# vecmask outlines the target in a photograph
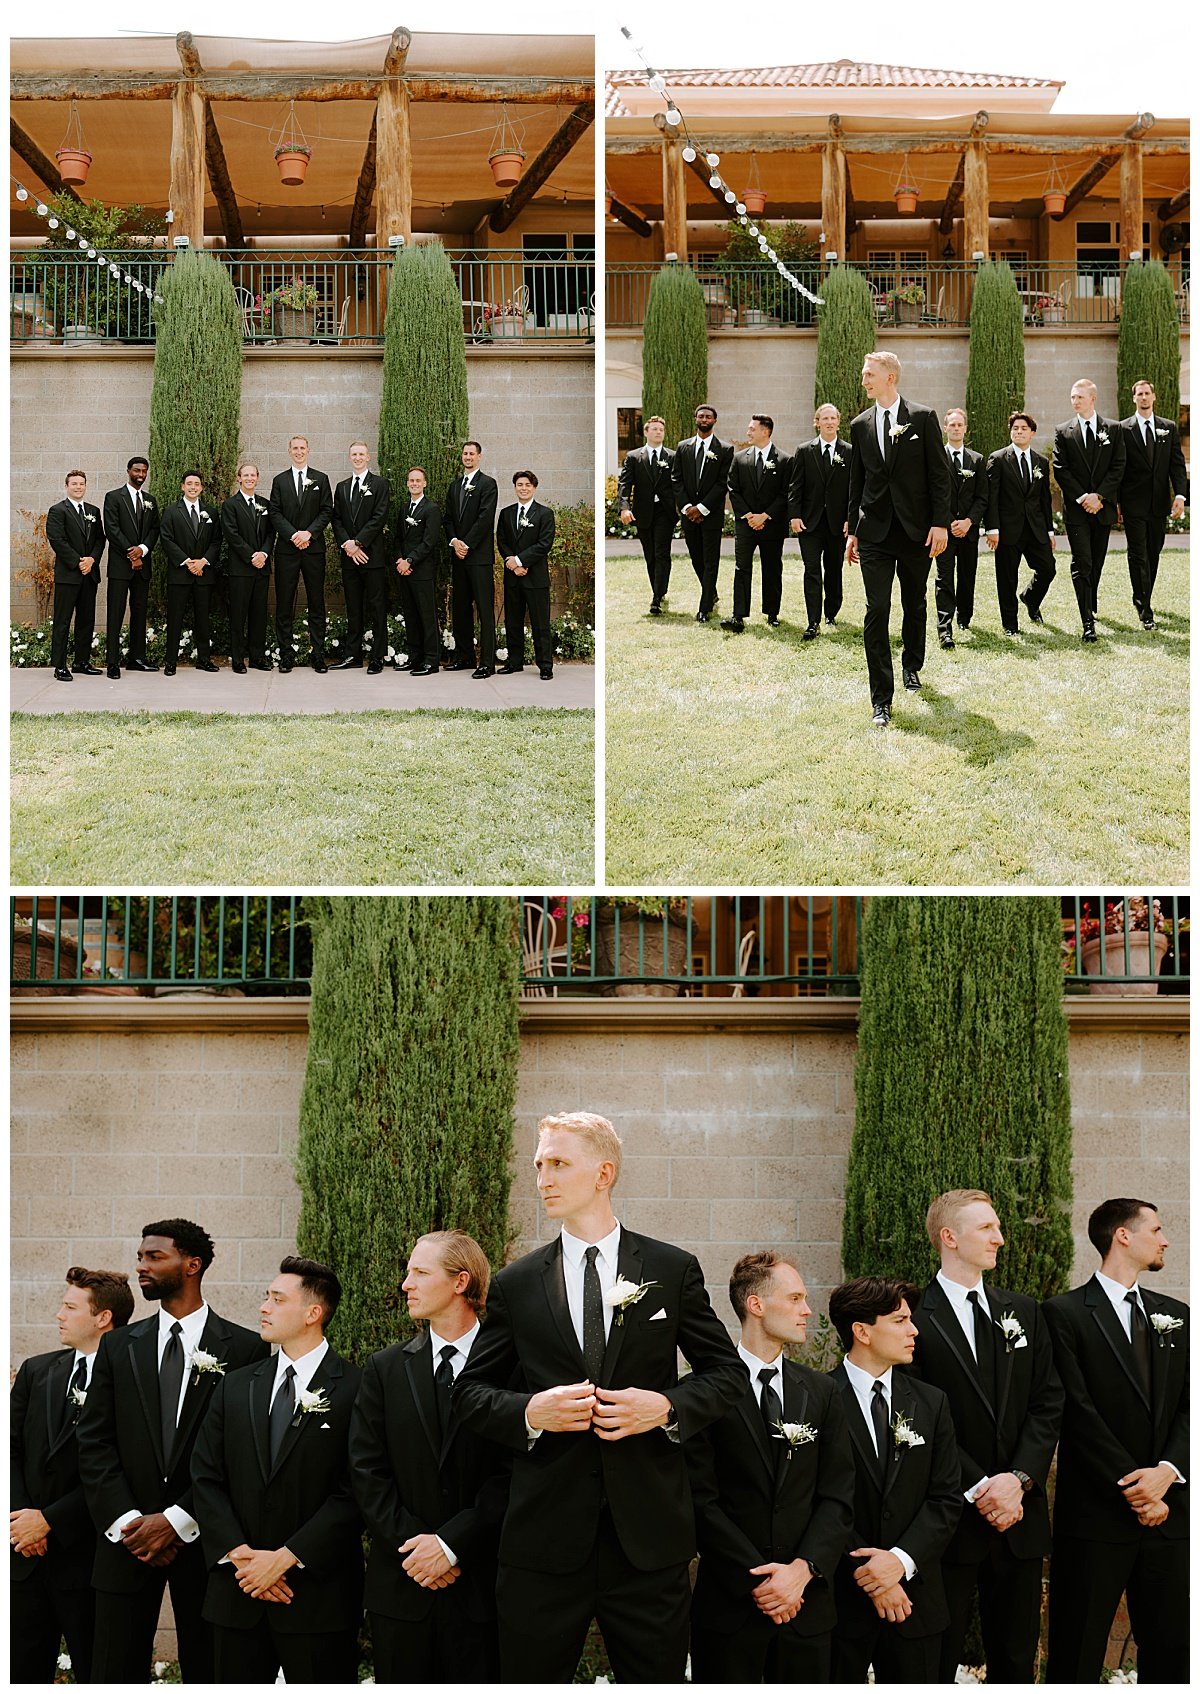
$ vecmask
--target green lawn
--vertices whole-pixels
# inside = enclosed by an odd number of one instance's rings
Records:
[[[592,882],[594,861],[593,714],[585,711],[525,710],[489,713],[473,710],[280,717],[190,713],[19,715],[12,716],[11,880],[21,885],[73,884],[262,886],[353,885],[557,885]]]
[[[791,541],[785,551],[783,626],[771,632],[760,615],[756,567],[754,620],[740,636],[694,623],[698,586],[686,556],[674,562],[669,616],[649,618],[646,574],[641,558],[606,561],[606,877],[611,886],[812,885],[1183,884],[1188,883],[1188,553],[1164,551],[1155,596],[1158,633],[1142,632],[1132,610],[1124,551],[1110,550],[1101,587],[1098,645],[1084,648],[1061,538],[1057,577],[1043,610],[1047,623],[1011,639],[1001,635],[990,556],[981,552],[973,626],[949,653],[936,645],[931,575],[929,646],[919,696],[900,687],[898,589],[891,622],[897,691],[890,730],[872,728],[861,628],[864,605],[860,572],[846,567],[846,599],[837,628],[804,645],[800,559]],[[720,591],[725,616],[732,606],[732,561],[721,562]]]

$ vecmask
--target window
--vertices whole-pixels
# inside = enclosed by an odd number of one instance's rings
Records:
[[[522,239],[525,284],[529,291],[529,306],[540,327],[572,328],[581,316],[589,312],[595,281],[595,248],[594,231],[572,235],[561,233],[526,234]]]
[[[642,413],[639,407],[617,407],[617,462],[623,463],[626,453],[642,444]]]

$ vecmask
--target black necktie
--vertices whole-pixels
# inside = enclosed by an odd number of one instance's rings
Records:
[[[976,1359],[982,1386],[989,1401],[994,1407],[995,1397],[995,1357],[994,1328],[989,1309],[980,1291],[973,1288],[967,1297],[974,1310],[974,1334]]]
[[[881,1380],[877,1380],[872,1386],[871,1415],[877,1447],[881,1480],[886,1480],[891,1447],[889,1418],[884,1386]]]
[[[961,472],[963,462],[961,452],[955,449],[954,458],[956,469]]]
[[[163,1459],[165,1468],[169,1470],[172,1452],[176,1434],[179,1402],[184,1372],[184,1351],[181,1338],[183,1325],[177,1319],[171,1327],[170,1336],[159,1365],[159,1381]]]
[[[1154,447],[1154,440],[1153,429],[1151,420],[1146,420],[1144,424],[1144,440],[1147,451],[1152,455]]]
[[[135,491],[135,510],[138,536],[140,537],[142,532],[143,509],[143,503],[140,491]]]
[[[783,1420],[783,1405],[774,1386],[776,1371],[774,1367],[765,1367],[758,1372],[758,1379],[761,1385],[760,1406],[770,1452],[774,1458],[778,1457],[780,1449],[771,1444],[779,1437],[779,1426]]]
[[[1031,485],[1031,480],[1029,466],[1026,456],[1022,453],[1019,457],[1022,481],[1024,490],[1028,492]]]
[[[79,1409],[75,1403],[73,1396],[76,1391],[85,1392],[87,1383],[86,1357],[81,1356],[71,1377],[60,1411],[59,1430],[65,1427],[67,1423],[77,1418]]]
[[[434,1380],[441,1432],[444,1436],[449,1423],[451,1394],[454,1382],[454,1374],[451,1361],[457,1349],[454,1344],[446,1344],[441,1349],[439,1355],[439,1363],[434,1373]]]
[[[891,412],[884,411],[883,418],[884,460],[886,464],[890,464],[893,451]]]
[[[193,538],[193,540],[198,540],[199,534],[199,521],[198,508],[189,506],[189,517]]]
[[[596,1261],[599,1247],[592,1245],[586,1249],[583,1283],[583,1354],[587,1377],[594,1385],[599,1382],[602,1371],[605,1349],[605,1338],[602,1296]]]
[[[274,1466],[286,1432],[295,1414],[295,1397],[294,1393],[295,1367],[288,1364],[270,1409],[269,1420],[269,1441],[270,1463]]]
[[[297,470],[295,480],[296,484],[297,502],[302,501],[303,495],[303,472]]]
[[[1131,1290],[1126,1296],[1126,1303],[1130,1306],[1131,1328],[1131,1343],[1136,1367],[1146,1396],[1150,1398],[1151,1380],[1150,1334],[1146,1316],[1135,1290]]]
[[[359,477],[356,476],[353,480],[352,487],[351,502],[356,508],[361,496],[361,483]]]

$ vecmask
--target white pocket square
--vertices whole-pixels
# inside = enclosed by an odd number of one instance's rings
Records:
[[[1014,1350],[1020,1350],[1028,1345],[1026,1337],[1022,1336],[1014,1342]]]
[[[323,1430],[327,1430],[332,1427],[327,1423],[322,1423],[319,1427]]]
[[[648,1321],[656,1321],[665,1319],[667,1315],[664,1308],[659,1310],[659,1311],[653,1314]]]

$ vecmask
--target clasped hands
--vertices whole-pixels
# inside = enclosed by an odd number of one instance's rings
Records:
[[[1148,1527],[1158,1526],[1169,1516],[1169,1509],[1163,1497],[1170,1486],[1178,1480],[1176,1472],[1165,1463],[1156,1466],[1136,1468],[1118,1480],[1118,1485],[1124,1493],[1127,1502],[1141,1524]]]
[[[27,1558],[44,1556],[47,1549],[47,1538],[50,1532],[50,1526],[40,1510],[32,1507],[10,1511],[10,1542],[13,1550]]]
[[[350,539],[342,544],[342,550],[352,562],[361,566],[369,563],[369,556],[356,540]]]
[[[409,1555],[403,1559],[403,1568],[419,1586],[435,1590],[447,1587],[461,1575],[461,1569],[448,1560],[437,1536],[429,1531],[411,1537],[397,1549],[399,1553]]]
[[[518,556],[514,555],[505,557],[504,562],[505,568],[511,570],[515,575],[522,576],[528,574],[527,568],[521,564]]]
[[[902,1561],[893,1553],[888,1550],[873,1547],[859,1547],[851,1551],[851,1557],[861,1557],[866,1561],[854,1571],[854,1580],[870,1600],[880,1618],[893,1623],[904,1621],[913,1612],[911,1599],[901,1585],[905,1572]]]
[[[584,1382],[554,1387],[534,1394],[526,1405],[525,1416],[530,1428],[552,1432],[584,1432],[590,1429],[601,1439],[615,1441],[668,1424],[672,1416],[672,1404],[666,1396],[655,1391],[636,1388],[606,1389]]]
[[[777,1626],[791,1621],[801,1609],[805,1589],[812,1578],[811,1568],[806,1559],[798,1558],[790,1563],[769,1562],[750,1569],[750,1575],[765,1578],[752,1591],[752,1597],[758,1609]]]
[[[298,1561],[287,1547],[272,1550],[252,1548],[244,1543],[231,1550],[227,1556],[233,1566],[239,1586],[249,1597],[275,1603],[290,1604],[294,1592],[283,1577]]]
[[[163,1513],[149,1513],[132,1520],[121,1528],[121,1544],[141,1562],[160,1567],[168,1565],[173,1561],[182,1543],[174,1527]]]

